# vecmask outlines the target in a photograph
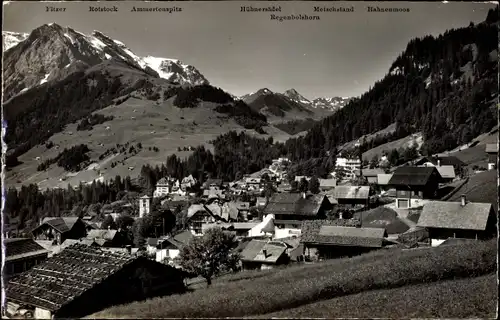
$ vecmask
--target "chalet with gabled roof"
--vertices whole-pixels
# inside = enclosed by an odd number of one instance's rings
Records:
[[[4,239],[5,257],[5,264],[3,268],[4,275],[7,280],[13,276],[17,275],[30,269],[34,266],[44,261],[48,257],[49,251],[37,243],[33,239],[27,238],[11,238],[9,239]]]
[[[104,251],[98,248],[79,244],[75,244],[65,249],[60,253],[16,277],[12,278],[7,285],[6,300],[30,311],[35,318],[43,319],[60,318],[80,318],[113,305],[123,304],[169,294],[186,292],[183,279],[187,276],[183,271],[151,260],[141,256],[133,256],[129,254]],[[17,317],[9,314],[8,317]]]
[[[378,176],[379,174],[383,174],[386,172],[382,169],[378,168],[373,168],[375,169],[362,169],[362,174],[365,179],[366,177],[367,182],[371,184],[376,184],[378,181]]]
[[[83,220],[77,217],[45,217],[39,226],[32,230],[32,235],[35,240],[50,240],[59,245],[67,239],[79,239],[86,236],[87,227]]]
[[[275,193],[270,199],[264,211],[264,215],[272,214],[275,218],[274,223],[277,228],[295,228],[299,229],[303,220],[316,219],[320,219],[325,216],[325,212],[329,209],[331,205],[328,199],[325,195],[317,195],[302,193]]]
[[[392,187],[396,189],[396,204],[397,208],[412,208],[412,199],[433,199],[436,195],[441,177],[436,167],[427,167],[405,166],[396,168],[388,184]]]
[[[359,227],[359,222],[350,220],[339,219],[341,220],[330,220],[304,221],[302,227],[301,243],[304,243],[305,254],[310,260],[319,259],[328,259],[341,257],[358,255],[372,250],[382,248],[386,242],[387,233],[385,229],[381,228],[369,228]]]
[[[454,167],[455,171],[459,172],[461,168],[466,166],[466,164],[455,156],[428,156],[430,157],[423,156],[413,161],[413,165],[416,166],[446,166],[450,165]]]
[[[460,202],[433,201],[425,204],[420,215],[417,226],[428,229],[430,242],[432,246],[438,245],[445,240],[449,238],[456,238],[475,239],[484,240],[496,236],[496,215],[492,205],[489,203],[480,203],[468,202],[465,195],[463,195]]]
[[[255,240],[251,240],[240,253],[243,270],[262,269],[270,269],[277,265],[285,264],[289,262],[289,258],[286,252],[288,247],[285,243],[278,241]]]
[[[371,190],[370,186],[336,186],[334,189],[327,193],[328,198],[331,203],[354,206],[358,205],[369,206],[369,199]]]
[[[331,190],[335,188],[337,184],[337,180],[333,178],[331,179],[317,179],[319,180],[320,188],[321,191],[327,191]]]

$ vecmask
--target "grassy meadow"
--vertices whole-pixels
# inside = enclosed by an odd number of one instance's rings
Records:
[[[433,297],[447,299],[448,307],[442,310],[439,316],[454,317],[452,306],[460,306],[474,300],[466,313],[480,317],[495,310],[489,294],[476,295],[481,299],[466,296],[476,287],[480,293],[490,290],[485,279],[492,279],[497,269],[496,264],[497,242],[493,241],[408,250],[396,249],[386,249],[351,258],[332,260],[314,264],[299,265],[268,271],[252,271],[229,275],[216,279],[210,288],[201,288],[185,294],[156,298],[150,300],[112,307],[90,316],[90,318],[160,318],[225,317],[255,317],[260,315],[266,317],[270,314],[283,317],[306,316],[321,316],[322,312],[328,312],[329,301],[338,304],[337,315],[347,315],[363,317],[365,310],[359,310],[360,314],[352,314],[357,310],[351,310],[355,295],[361,295],[361,301],[367,304],[374,299],[383,305],[373,306],[380,317],[407,315],[414,317],[429,316],[440,306]],[[416,299],[418,290],[430,293],[423,299]],[[454,282],[461,283],[462,291],[453,289]],[[314,304],[319,304],[316,313],[309,315],[310,309],[315,309]],[[399,297],[388,301],[383,295]],[[413,299],[417,300],[410,304],[404,299]],[[395,311],[391,311],[391,306],[397,307]]]

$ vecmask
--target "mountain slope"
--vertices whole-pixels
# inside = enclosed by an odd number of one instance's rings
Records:
[[[138,68],[153,76],[160,77],[183,84],[209,84],[205,77],[194,67],[183,64],[178,60],[152,57],[141,58],[136,55],[121,42],[110,38],[99,31],[95,31],[90,35],[85,35],[68,27],[62,27],[56,24],[45,24],[34,30],[23,40],[23,36],[17,36],[16,40],[22,40],[4,52],[4,95],[6,100],[23,91],[49,81],[57,81],[62,79],[72,72],[84,70],[89,67],[111,59],[119,60]],[[3,32],[3,36],[13,44],[14,33]]]
[[[144,163],[159,164],[171,154],[186,155],[185,148],[204,145],[211,149],[209,143],[218,136],[231,130],[243,131],[266,138],[271,136],[278,142],[290,136],[267,124],[266,118],[251,109],[241,101],[233,101],[231,96],[218,89],[208,85],[189,87],[182,87],[165,79],[155,77],[122,61],[111,59],[80,72],[73,73],[61,81],[47,82],[11,99],[5,106],[5,116],[9,123],[5,140],[9,147],[7,154],[7,183],[13,186],[35,182],[42,188],[90,182],[98,178],[107,180],[116,176],[137,175]],[[81,165],[82,170],[68,172],[57,165],[54,161],[63,150],[83,143],[90,149],[89,160]],[[91,125],[82,126],[83,118],[87,122],[91,114],[94,119],[102,119]],[[185,101],[196,102],[186,106]]]
[[[23,41],[27,38],[29,34],[25,33],[11,32],[7,31],[3,31],[2,34],[2,42],[3,46],[2,51],[4,52],[9,49],[17,45],[18,43]]]
[[[390,67],[386,76],[359,98],[351,100],[346,106],[311,129],[306,136],[297,140],[291,140],[287,144],[291,157],[296,160],[306,160],[310,158],[323,157],[326,152],[350,141],[382,130],[395,122],[396,129],[389,139],[394,140],[405,137],[413,133],[422,132],[424,142],[422,148],[422,153],[431,154],[452,149],[491,129],[497,122],[498,117],[496,104],[498,96],[497,80],[498,76],[498,8],[489,12],[487,20],[480,24],[448,31],[438,37],[428,36],[410,41],[406,49]]]

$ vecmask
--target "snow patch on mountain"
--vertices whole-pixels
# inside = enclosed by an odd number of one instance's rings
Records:
[[[4,52],[20,43],[21,42],[25,40],[26,40],[29,35],[30,34],[24,33],[22,33],[5,31],[3,33],[2,31],[3,49]]]
[[[47,80],[50,75],[50,73],[47,73],[44,78],[40,81],[40,85],[47,82]]]

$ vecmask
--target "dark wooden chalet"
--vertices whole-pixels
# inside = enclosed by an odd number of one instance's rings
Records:
[[[87,224],[83,222],[83,220],[77,217],[47,217],[42,220],[41,224],[32,231],[33,238],[36,240],[51,240],[58,245],[63,243],[67,239],[79,239],[86,236],[87,228]]]
[[[304,245],[305,255],[308,260],[323,259],[329,259],[343,257],[349,257],[361,254],[373,250],[381,248],[386,244],[387,231],[382,228],[371,228],[359,227],[359,222],[351,220],[341,219],[339,220],[328,220],[304,221],[302,227],[301,241]]]
[[[396,204],[397,208],[411,208],[412,204],[412,199],[432,199],[435,197],[441,177],[438,171],[435,167],[425,167],[404,166],[396,168],[388,184],[390,186],[396,189]]]
[[[370,186],[337,186],[331,191],[327,193],[327,197],[328,197],[331,203],[346,205],[357,206],[355,205],[369,206],[369,201],[371,190]]]
[[[47,250],[30,238],[12,238],[8,239],[4,239],[5,257],[5,264],[3,268],[3,274],[7,280],[11,277],[26,271],[30,269],[34,266],[44,261],[48,257],[49,251]]]
[[[270,199],[264,211],[264,215],[273,214],[275,219],[274,221],[274,225],[279,228],[300,228],[301,224],[303,220],[322,219],[325,215],[327,210],[331,209],[331,205],[328,199],[325,195],[317,195],[302,193],[275,193]]]
[[[43,319],[60,318],[80,318],[114,305],[123,304],[169,294],[185,292],[184,279],[186,275],[183,271],[148,259],[141,256],[135,256],[125,253],[113,253],[94,247],[79,244],[75,244],[30,270],[10,280],[7,286],[6,295],[7,301],[18,305],[22,308],[31,310],[35,318]]]
[[[429,242],[434,246],[449,238],[459,238],[485,240],[494,237],[497,231],[496,226],[497,219],[493,206],[489,203],[480,203],[468,202],[465,196],[462,196],[461,201],[457,202],[433,201],[424,205],[422,212],[419,218],[417,226],[426,228],[429,233]]]

